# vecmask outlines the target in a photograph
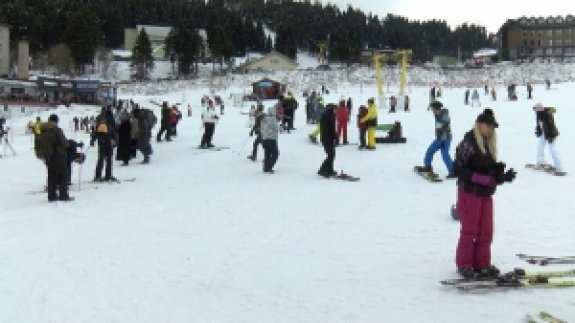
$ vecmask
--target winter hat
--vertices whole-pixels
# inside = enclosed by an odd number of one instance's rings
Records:
[[[59,119],[57,115],[55,114],[51,114],[48,119],[50,121],[55,122],[53,123],[58,123],[59,121]]]
[[[538,103],[537,102],[533,108],[534,111],[543,111],[544,109],[543,105],[539,102]]]
[[[480,114],[479,114],[476,120],[476,123],[482,123],[494,126],[496,128],[498,127],[498,123],[497,123],[492,109],[488,108],[487,108]]]
[[[430,108],[434,109],[432,110],[437,110],[443,108],[443,104],[439,101],[434,101],[430,104]]]

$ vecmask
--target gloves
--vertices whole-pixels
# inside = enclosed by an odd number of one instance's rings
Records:
[[[515,179],[517,172],[512,168],[510,169],[502,175],[502,180],[505,182],[511,182]]]
[[[473,173],[471,177],[471,182],[480,185],[487,187],[494,187],[498,184],[496,180],[493,176],[481,174],[479,173]]]
[[[540,126],[538,126],[540,125],[536,126],[535,134],[538,138],[539,137],[543,134],[543,132]]]

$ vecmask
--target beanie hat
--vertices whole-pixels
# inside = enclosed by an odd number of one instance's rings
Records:
[[[534,111],[543,111],[544,109],[543,105],[540,103],[536,103],[534,107],[533,108]]]
[[[430,105],[430,106],[433,110],[437,110],[443,108],[443,104],[439,101],[433,101]]]
[[[496,128],[498,127],[498,123],[497,123],[492,109],[488,108],[487,108],[480,114],[479,114],[476,120],[476,123],[482,123],[494,126]]]
[[[58,123],[59,119],[57,115],[55,114],[51,114],[48,119],[48,120],[53,122]]]

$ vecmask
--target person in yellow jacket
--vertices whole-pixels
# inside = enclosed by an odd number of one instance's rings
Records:
[[[377,106],[375,105],[374,98],[370,98],[368,101],[368,105],[367,114],[362,118],[360,120],[361,123],[366,123],[367,129],[368,140],[366,149],[372,149],[372,150],[376,148],[375,135],[376,128],[377,124]]]
[[[40,117],[37,117],[35,122],[32,127],[33,132],[35,135],[39,135],[41,132],[41,125],[42,123]]]

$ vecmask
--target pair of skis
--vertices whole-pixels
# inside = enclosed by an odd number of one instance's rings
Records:
[[[460,290],[468,291],[479,290],[499,289],[520,288],[542,288],[575,287],[575,269],[550,271],[537,271],[529,272],[522,269],[516,269],[512,271],[495,277],[456,278],[444,280],[440,282],[442,285],[455,287]]]
[[[575,264],[575,256],[554,257],[546,256],[537,256],[524,254],[520,253],[521,254],[517,254],[517,257],[531,264],[536,264],[544,266],[551,264]]]

